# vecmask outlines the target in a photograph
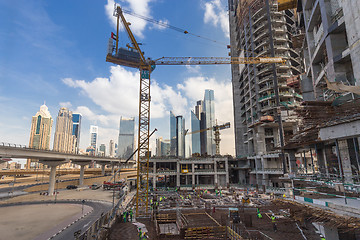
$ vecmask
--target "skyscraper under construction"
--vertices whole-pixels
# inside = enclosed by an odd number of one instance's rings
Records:
[[[296,31],[295,11],[287,10],[279,12],[277,6],[277,1],[269,0],[229,0],[230,39],[231,43],[231,57],[281,57],[287,62],[283,65],[264,63],[256,64],[232,65],[232,77],[236,155],[245,161],[247,166],[253,166],[251,171],[240,169],[238,173],[240,182],[265,185],[274,185],[275,179],[283,173],[283,163],[280,159],[280,150],[285,138],[293,133],[297,125],[292,109],[302,100],[302,96],[287,85],[287,79],[300,73],[301,64],[299,58],[299,51],[293,47],[292,38]]]

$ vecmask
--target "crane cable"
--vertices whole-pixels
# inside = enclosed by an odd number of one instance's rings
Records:
[[[168,28],[176,31],[182,33],[196,37],[215,43],[224,46],[222,45],[229,46],[226,43],[211,39],[207,37],[202,36],[197,34],[192,33],[184,29],[174,26],[171,25],[165,22],[160,21],[155,19],[140,15],[125,9],[122,9],[123,12],[130,15],[144,20],[152,23],[156,24],[165,28]],[[236,50],[240,50],[252,53],[254,52],[242,49],[238,49]]]

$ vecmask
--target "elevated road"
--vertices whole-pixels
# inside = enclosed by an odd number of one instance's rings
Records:
[[[44,169],[46,170],[40,169],[36,170],[32,169],[16,169],[14,170],[0,170],[0,176],[5,176],[5,175],[9,176],[18,175],[27,175],[44,174],[49,175],[50,173],[50,169]],[[80,169],[57,169],[57,174],[59,175],[76,174],[80,174]],[[88,168],[83,172],[86,174],[102,174],[102,169],[98,168]],[[133,168],[128,168],[126,169],[122,169],[121,172],[125,172],[134,171],[136,170]],[[108,168],[109,169],[105,169],[105,172],[112,172],[112,169]]]
[[[80,172],[79,185],[83,184],[84,175],[85,171],[85,166],[95,162],[98,164],[102,165],[102,175],[105,175],[105,165],[112,164],[112,171],[114,171],[115,165],[119,165],[124,168],[129,168],[133,166],[135,162],[134,160],[127,161],[124,159],[113,158],[100,156],[93,156],[59,152],[51,150],[43,150],[31,148],[21,145],[15,145],[0,143],[0,159],[17,158],[36,159],[43,164],[50,167],[49,180],[49,185],[48,194],[53,195],[54,191],[56,171],[58,166],[71,161],[74,164],[80,165]]]
[[[88,161],[103,162],[112,163],[112,162],[120,164],[121,163],[125,163],[126,159],[110,158],[111,157],[93,156],[76,154],[59,152],[51,150],[44,150],[29,148],[25,146],[19,145],[6,145],[3,142],[0,146],[0,158],[24,158],[37,159],[41,161],[53,161],[57,160],[62,161],[70,161],[70,160],[79,162],[80,161],[86,162]],[[132,159],[129,163],[133,164],[134,162]]]

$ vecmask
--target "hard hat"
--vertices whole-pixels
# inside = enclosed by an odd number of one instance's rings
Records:
[[[320,233],[320,237],[323,237],[322,233],[321,235]]]

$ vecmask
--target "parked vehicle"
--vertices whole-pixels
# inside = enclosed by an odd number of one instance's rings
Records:
[[[75,185],[69,185],[65,188],[70,189],[77,189],[77,186]]]
[[[90,188],[93,190],[94,190],[98,189],[102,186],[96,183],[95,183],[93,184],[92,184]]]

